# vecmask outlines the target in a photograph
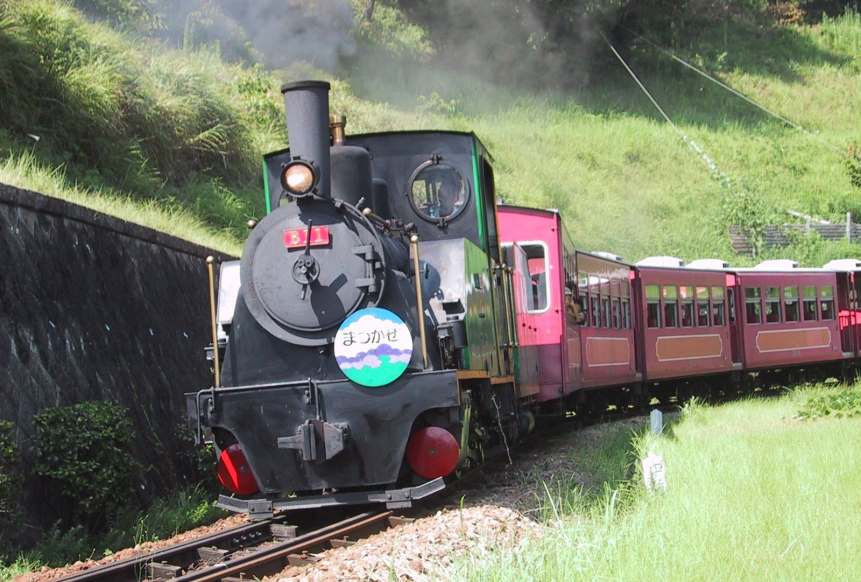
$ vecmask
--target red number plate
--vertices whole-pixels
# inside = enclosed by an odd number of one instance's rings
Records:
[[[307,242],[308,228],[304,229],[296,229],[284,231],[284,243],[286,248],[292,248],[305,247]],[[310,246],[321,246],[329,244],[330,240],[329,230],[327,226],[311,227],[311,237]]]

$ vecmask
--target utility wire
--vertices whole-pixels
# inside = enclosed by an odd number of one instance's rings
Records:
[[[681,138],[700,158],[714,175],[725,185],[730,185],[731,181],[729,177],[717,167],[716,163],[706,153],[701,146],[687,136],[670,118],[618,52],[612,44],[601,31],[598,32],[601,37],[616,57],[667,122]]]
[[[850,157],[845,150],[831,143],[789,119],[769,109],[718,79],[712,76],[660,46],[637,32],[619,24],[618,26],[641,39],[651,46],[664,53],[674,60],[754,106],[797,130],[801,131],[823,144],[849,158]]]

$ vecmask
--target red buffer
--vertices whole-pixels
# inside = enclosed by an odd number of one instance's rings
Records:
[[[442,428],[431,426],[419,430],[410,438],[407,448],[407,459],[412,469],[423,478],[432,479],[449,475],[456,467],[460,454],[460,447],[454,436],[448,431]]]
[[[246,457],[239,444],[233,444],[221,452],[218,464],[218,477],[223,486],[233,493],[241,495],[248,495],[259,491],[259,487],[248,464]]]

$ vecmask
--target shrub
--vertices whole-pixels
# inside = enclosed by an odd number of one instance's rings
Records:
[[[91,536],[87,535],[82,526],[75,526],[68,530],[63,530],[59,524],[55,524],[38,542],[32,551],[28,553],[28,558],[35,564],[39,564],[53,568],[66,566],[77,561],[83,561],[95,557]]]
[[[23,513],[20,507],[21,487],[22,483],[20,461],[20,452],[15,439],[13,425],[9,422],[1,421],[0,426],[0,559],[10,555],[15,548],[15,543],[22,524]]]
[[[131,480],[134,463],[128,449],[133,437],[132,425],[124,407],[106,402],[86,402],[73,406],[50,408],[35,416],[33,422],[35,430],[34,447],[36,473],[52,480],[59,486],[61,496],[72,502],[72,517],[77,515],[89,520],[101,518],[128,499],[132,488]]]
[[[827,417],[838,418],[853,418],[861,416],[861,390],[857,386],[852,389],[843,389],[835,391],[821,392],[803,392],[804,399],[797,413],[794,417],[799,420],[814,420]]]

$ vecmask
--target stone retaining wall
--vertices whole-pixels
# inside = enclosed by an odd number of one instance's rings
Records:
[[[208,282],[205,257],[218,252],[54,198],[0,184],[0,420],[13,421],[25,458],[32,432],[32,417],[46,408],[92,400],[110,401],[128,407],[138,437],[133,452],[141,466],[138,487],[161,491],[182,482],[182,463],[173,462],[189,449],[178,435],[184,412],[183,393],[211,386],[210,368],[202,348],[210,342]]]

